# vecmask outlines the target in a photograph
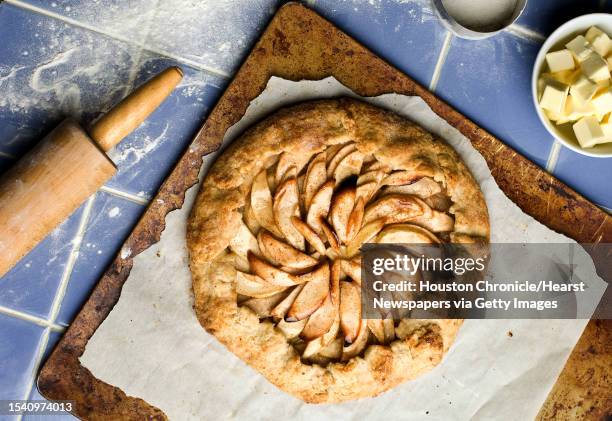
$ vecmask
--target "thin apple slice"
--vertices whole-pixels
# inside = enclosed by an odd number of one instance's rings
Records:
[[[340,286],[339,287],[341,270],[339,261],[335,261],[331,270],[331,294],[332,302],[335,307],[335,316],[331,327],[325,334],[315,339],[308,342],[303,352],[303,357],[307,359],[311,358],[318,353],[336,339],[340,328],[339,300],[340,300],[339,294]]]
[[[387,165],[375,159],[374,160],[365,165],[364,164],[363,172],[376,171],[380,170],[386,173],[390,172],[391,170]]]
[[[361,262],[360,264],[361,257],[351,260],[341,260],[341,267],[343,272],[359,286],[361,286]]]
[[[326,166],[328,166],[331,160],[341,148],[342,148],[347,145],[345,144],[334,144],[329,146],[325,149],[326,155]]]
[[[280,156],[276,166],[275,175],[275,179],[276,185],[280,185],[282,181],[287,179],[295,173],[296,176],[309,161],[312,155],[310,154],[296,154],[283,152]]]
[[[329,267],[327,263],[323,263],[322,267],[327,267],[328,272],[328,277],[320,276],[314,277],[308,282],[306,282],[303,288],[297,296],[287,313],[286,318],[289,321],[297,321],[308,317],[318,309],[323,303],[329,294],[330,288]]]
[[[392,172],[383,179],[382,185],[392,186],[396,186],[409,184],[413,183],[422,178],[431,174],[426,172],[417,170],[401,170]]]
[[[423,201],[411,195],[395,194],[389,194],[381,197],[369,205],[365,208],[364,223],[367,223],[376,219],[384,218],[386,223],[406,222],[408,219],[423,215],[425,211],[430,209]],[[424,204],[426,209],[422,208]]]
[[[271,285],[258,276],[256,275],[245,273],[240,271],[236,271],[236,292],[241,295],[256,298],[265,298],[277,294],[285,289],[287,287],[282,287]]]
[[[312,340],[321,336],[328,332],[334,322],[335,316],[335,308],[331,298],[331,293],[329,293],[321,306],[314,312],[310,316],[306,325],[300,335],[301,338],[308,341]]]
[[[247,257],[251,270],[269,284],[277,286],[287,287],[299,284],[295,277],[290,274],[279,269],[259,258],[251,252],[249,252]]]
[[[379,218],[372,221],[364,225],[347,245],[346,250],[346,255],[350,257],[358,253],[361,246],[376,236],[383,228],[385,224],[385,220],[383,218]]]
[[[317,252],[321,254],[325,254],[326,249],[323,241],[315,231],[307,224],[300,219],[294,216],[290,219],[296,229],[303,235],[306,240]]]
[[[359,186],[371,182],[375,182],[379,185],[386,175],[385,171],[379,170],[371,170],[366,172],[362,172],[357,179],[356,184]]]
[[[268,184],[266,170],[264,169],[254,178],[250,196],[251,202],[251,207],[253,214],[260,225],[276,235],[283,236],[276,225],[273,212],[272,198]]]
[[[317,260],[286,243],[278,240],[271,234],[267,231],[261,230],[258,236],[258,243],[263,256],[269,259],[269,260],[277,262],[277,264],[295,269],[304,269],[314,267],[318,262]]]
[[[293,322],[287,322],[286,320],[282,319],[276,326],[284,335],[288,339],[293,339],[298,337],[304,328],[309,319],[304,319],[299,321]]]
[[[356,150],[356,146],[352,143],[343,146],[332,156],[328,155],[327,168],[327,172],[328,178],[333,177],[334,172],[339,163],[349,154]]]
[[[452,200],[444,193],[440,192],[423,199],[432,209],[443,212],[447,212],[453,204]]]
[[[374,181],[369,182],[359,185],[357,185],[356,190],[356,199],[363,198],[365,202],[368,202],[375,194],[379,187],[379,184]]]
[[[248,261],[247,258],[241,257],[234,253],[232,253],[233,257],[233,261],[232,263],[235,268],[240,271],[245,272],[250,272],[250,266]]]
[[[347,227],[347,242],[350,242],[355,236],[361,228],[365,211],[365,201],[363,197],[359,197],[356,201],[353,209],[348,220]]]
[[[306,173],[303,187],[304,205],[306,210],[308,210],[315,194],[327,180],[326,165],[326,152],[324,151],[316,155],[309,164]]]
[[[339,331],[339,314],[337,314],[335,319],[329,331],[323,335],[313,340],[308,342],[302,354],[303,358],[310,359],[314,356],[319,353],[333,341],[335,340]]]
[[[390,318],[387,318],[383,319],[383,324],[385,339],[385,344],[389,343],[395,339],[395,331],[394,320]]]
[[[261,228],[260,224],[256,218],[251,206],[250,191],[244,206],[243,217],[244,222],[251,232],[255,235],[258,233]]]
[[[314,281],[320,282],[324,279],[329,280],[330,278],[330,270],[328,262],[322,262],[315,269],[303,274],[295,275],[293,277],[297,284],[303,284]]]
[[[290,293],[279,303],[276,306],[271,312],[271,316],[278,320],[279,319],[284,319],[289,309],[303,288],[305,284],[301,284],[292,289]]]
[[[286,169],[286,170],[280,179],[280,180],[276,181],[276,177],[275,180],[276,186],[280,185],[287,180],[293,178],[297,179],[298,172],[295,166],[290,166],[290,167]]]
[[[381,344],[385,344],[385,332],[384,328],[383,319],[368,319],[367,324],[369,329],[376,338],[377,341]]]
[[[362,324],[361,313],[361,293],[359,288],[354,282],[340,282],[340,326],[346,342],[353,343],[356,339],[359,333],[361,322]]]
[[[449,232],[453,231],[454,227],[454,219],[446,213],[435,210],[432,209],[432,215],[428,218],[423,215],[408,219],[407,222],[420,226],[430,231],[435,233],[442,232]]]
[[[279,293],[268,297],[262,298],[251,298],[243,302],[241,305],[245,306],[251,309],[256,314],[261,318],[266,318],[271,316],[271,311],[278,303],[284,299],[287,294],[286,290]]]
[[[353,342],[348,346],[343,347],[342,357],[342,361],[347,361],[356,356],[357,356],[366,348],[368,340],[369,332],[368,328],[367,323],[363,322],[360,325],[358,334],[354,342]]]
[[[357,150],[355,150],[343,158],[338,164],[334,170],[333,175],[336,185],[340,184],[346,179],[352,176],[359,175],[363,161],[363,154]]]
[[[331,269],[330,287],[329,294],[322,305],[318,310],[311,314],[301,336],[305,340],[310,341],[323,335],[330,330],[334,322],[339,311],[341,290],[340,289],[340,276],[342,271],[340,261],[335,261]]]
[[[336,234],[333,229],[325,219],[320,218],[319,225],[322,229],[323,233],[331,247],[336,252],[340,250],[340,246],[338,238]]]
[[[230,241],[229,248],[240,257],[247,258],[247,253],[250,251],[256,254],[262,254],[258,247],[257,240],[243,221],[241,218],[239,221],[239,228],[234,237]]]
[[[293,171],[297,173],[296,168],[295,162],[291,154],[289,154],[286,152],[281,153],[276,165],[275,172],[275,183],[277,186],[280,185],[283,180],[287,178],[285,176],[289,169],[293,167]]]
[[[303,236],[296,229],[291,222],[291,216],[299,216],[299,197],[296,178],[290,178],[283,182],[278,188],[275,194],[273,205],[273,213],[276,224],[288,242],[290,244],[297,249],[303,251],[305,250],[305,241]]]
[[[312,227],[320,237],[323,233],[323,229],[320,225],[320,220],[327,217],[330,208],[334,186],[333,179],[323,184],[313,197],[308,210],[306,221],[309,226]]]
[[[435,181],[429,177],[424,177],[410,184],[388,186],[384,192],[391,193],[396,193],[414,195],[424,199],[434,195],[441,192],[441,188],[439,184]]]
[[[340,359],[342,354],[343,342],[341,338],[337,338],[330,342],[327,346],[323,348],[319,351],[319,355],[330,360],[336,360]]]
[[[385,227],[377,236],[374,242],[378,243],[395,244],[441,244],[440,240],[431,232],[419,226],[411,224],[393,224]]]
[[[329,218],[336,234],[341,243],[347,243],[347,227],[350,216],[355,204],[355,187],[348,186],[338,190],[332,197],[331,206],[329,214]]]

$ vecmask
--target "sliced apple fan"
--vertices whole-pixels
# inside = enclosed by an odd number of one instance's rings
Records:
[[[255,176],[243,214],[243,223],[229,245],[237,260],[236,290],[240,304],[251,309],[261,318],[269,318],[306,361],[323,364],[333,361],[345,361],[364,352],[369,344],[387,344],[396,339],[395,325],[391,319],[366,320],[362,318],[361,309],[360,248],[365,242],[438,244],[448,239],[448,233],[453,231],[454,219],[448,212],[451,202],[438,182],[417,171],[393,171],[375,159],[360,152],[353,143],[330,146],[322,152],[309,157],[301,157],[299,162],[284,152],[273,165]]]

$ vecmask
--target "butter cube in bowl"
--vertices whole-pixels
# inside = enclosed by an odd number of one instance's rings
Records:
[[[581,154],[596,157],[612,157],[612,14],[589,14],[572,19],[553,32],[543,44],[536,58],[532,75],[532,95],[536,111],[543,124],[553,137],[565,146]]]

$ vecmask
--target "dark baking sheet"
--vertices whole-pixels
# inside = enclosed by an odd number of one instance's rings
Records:
[[[362,96],[374,96],[393,92],[401,94],[421,96],[435,112],[461,131],[485,157],[497,182],[504,192],[525,211],[552,228],[584,243],[612,242],[612,218],[574,191],[539,168],[449,106],[410,78],[379,58],[314,12],[299,4],[291,3],[281,7],[213,110],[185,154],[161,187],[156,197],[163,200],[153,200],[125,244],[136,255],[158,241],[165,226],[164,219],[167,213],[182,206],[186,189],[196,183],[202,157],[216,149],[220,144],[226,130],[241,118],[251,100],[259,95],[272,75],[294,80],[320,79],[331,75]],[[127,396],[122,390],[96,379],[77,359],[84,351],[87,342],[118,301],[122,286],[132,268],[132,259],[124,260],[117,256],[41,370],[38,380],[39,391],[50,400],[75,400],[75,415],[85,419],[165,419],[163,412],[140,399]],[[544,408],[540,415],[542,419],[552,419]]]

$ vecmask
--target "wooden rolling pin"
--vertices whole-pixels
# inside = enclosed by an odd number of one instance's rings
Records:
[[[116,168],[105,152],[112,148],[142,123],[164,100],[182,79],[182,71],[177,67],[170,67],[141,86],[96,122],[88,134],[79,124],[70,119],[65,120],[39,143],[0,178],[0,278],[57,226],[75,211],[83,202],[116,173]]]

